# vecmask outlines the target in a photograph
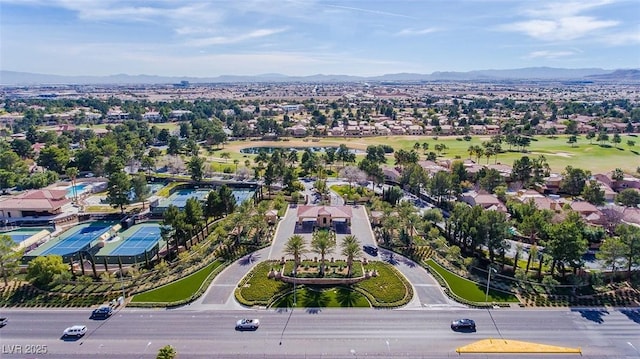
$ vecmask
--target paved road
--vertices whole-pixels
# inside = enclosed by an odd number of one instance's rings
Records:
[[[561,310],[477,310],[467,309],[424,311],[420,310],[331,309],[283,311],[268,310],[242,311],[170,310],[131,309],[125,308],[106,321],[95,321],[88,319],[91,310],[2,310],[0,314],[10,317],[9,325],[0,329],[2,358],[64,358],[68,359],[133,358],[154,358],[160,347],[170,344],[176,348],[180,358],[434,358],[459,357],[454,349],[481,339],[489,338],[531,341],[545,344],[581,348],[584,358],[640,358],[640,310],[579,311]],[[449,329],[450,320],[467,316],[476,320],[479,330],[474,333],[456,333]],[[85,337],[76,341],[66,341],[59,339],[63,329],[71,324],[85,324],[90,329]],[[256,332],[235,332],[234,322],[241,317],[260,318],[261,326]],[[24,348],[47,345],[47,355],[24,355]],[[492,358],[497,356],[464,354],[465,358]],[[577,355],[553,355],[552,358],[577,358]],[[517,358],[538,357],[518,354]]]
[[[381,259],[391,264],[402,273],[413,286],[414,296],[413,300],[402,309],[434,309],[448,307],[464,308],[465,306],[454,301],[449,298],[444,294],[440,285],[426,270],[410,259],[394,254],[391,257],[391,252],[380,248],[380,253]]]
[[[289,208],[277,228],[272,245],[234,263],[219,274],[202,297],[185,308],[197,308],[210,310],[217,309],[242,309],[243,307],[235,301],[234,291],[238,283],[258,262],[269,259],[280,259],[284,254],[284,248],[287,240],[294,232],[296,217],[296,208]],[[404,309],[431,309],[443,307],[461,307],[461,305],[449,299],[442,291],[441,287],[426,270],[407,258],[396,255],[390,260],[390,252],[381,249],[379,256],[375,257],[363,252],[363,256],[371,260],[384,260],[393,265],[413,284],[414,298]],[[353,216],[352,233],[358,237],[362,244],[374,245],[375,241],[369,225],[369,221],[364,207],[358,206],[352,209]],[[302,234],[309,245],[311,238],[311,234]],[[341,257],[336,253],[328,256],[337,258]],[[345,235],[337,235],[339,240]],[[307,257],[312,258],[313,254],[309,253]]]
[[[268,257],[270,259],[279,259],[285,256],[284,250],[287,241],[293,234],[299,234],[306,240],[306,248],[310,249],[312,234],[298,231],[296,233],[297,207],[289,207],[285,215],[279,223]],[[361,244],[375,245],[374,237],[369,224],[369,219],[366,210],[363,206],[351,206],[352,214],[351,234],[356,236]],[[337,259],[341,257],[339,247],[334,252],[328,255],[327,259],[333,257]],[[337,234],[336,239],[339,244],[347,234]],[[304,256],[310,259],[318,255],[310,252]],[[376,259],[366,254],[364,254],[370,259]]]

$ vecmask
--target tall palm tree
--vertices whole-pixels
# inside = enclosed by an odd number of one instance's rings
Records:
[[[78,203],[77,202],[77,194],[76,181],[75,181],[78,174],[79,173],[78,168],[74,167],[69,167],[65,169],[66,176],[67,175],[71,180],[73,190],[74,202]]]
[[[320,254],[321,258],[320,272],[320,276],[324,277],[324,263],[326,254],[333,252],[335,248],[336,244],[334,239],[331,235],[328,230],[320,230],[313,233],[311,244],[312,250],[314,252]]]
[[[353,235],[347,235],[342,241],[342,250],[341,254],[347,258],[347,276],[350,277],[351,275],[352,267],[353,263],[353,259],[361,254],[361,249],[360,244],[357,238]]]
[[[301,235],[292,235],[286,243],[284,253],[294,256],[294,276],[297,271],[297,269],[300,263],[300,259],[301,255],[307,252],[306,245],[304,239]]]

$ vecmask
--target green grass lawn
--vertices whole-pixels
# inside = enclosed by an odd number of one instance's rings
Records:
[[[442,276],[453,293],[462,298],[472,302],[485,302],[486,286],[474,282],[461,277],[450,272],[431,259],[425,261],[429,266]],[[487,301],[490,302],[520,302],[514,295],[490,289]]]
[[[282,295],[283,297],[277,300],[274,306],[293,306],[293,300],[292,285],[273,279],[268,278],[268,273],[271,268],[277,269],[282,268],[277,261],[259,263],[239,285],[235,295],[239,301],[247,305],[269,305],[272,300]],[[355,285],[373,298],[374,303],[403,305],[403,300],[407,299],[407,289],[399,273],[388,264],[381,262],[371,262],[366,266],[366,270],[377,270],[380,275],[365,280]],[[342,307],[371,307],[364,295],[342,286],[332,287],[324,287],[321,291],[315,286],[304,286],[308,289],[297,288],[297,306],[312,307],[325,307],[329,306]]]
[[[217,267],[222,263],[218,261],[214,261],[214,262],[194,273],[173,283],[136,295],[132,298],[132,302],[145,302],[168,303],[188,299],[200,288],[202,284],[207,278]]]
[[[364,267],[367,270],[378,270],[378,276],[370,278],[356,284],[356,286],[366,291],[374,297],[379,303],[397,303],[402,301],[407,295],[407,288],[404,283],[402,275],[389,264],[377,261],[373,261]]]
[[[327,288],[308,286],[309,287],[297,288],[295,295],[295,307],[311,308],[334,307],[360,307],[367,308],[371,306],[367,299],[361,294],[348,288],[342,287],[331,287]],[[294,294],[292,290],[282,298],[275,302],[273,307],[282,308],[294,307]]]
[[[640,162],[640,137],[622,134],[621,142],[616,149],[611,142],[608,146],[601,146],[596,142],[591,143],[584,135],[578,136],[578,142],[573,146],[567,143],[567,135],[559,135],[553,138],[540,135],[535,136],[531,144],[527,149],[528,153],[509,151],[509,146],[503,142],[502,146],[505,153],[498,154],[497,161],[504,164],[512,165],[514,160],[526,155],[532,157],[544,155],[554,172],[561,172],[568,165],[592,171],[594,173],[610,171],[618,167],[630,173],[635,173],[636,168]],[[441,136],[435,140],[433,136],[381,136],[379,137],[349,138],[322,138],[315,142],[298,140],[293,140],[289,142],[273,142],[274,146],[302,147],[307,146],[337,146],[343,143],[350,148],[364,150],[369,145],[387,144],[393,147],[396,151],[400,149],[411,150],[416,142],[421,144],[425,142],[429,144],[429,151],[434,151],[435,144],[440,143],[444,144],[449,148],[438,156],[442,159],[453,159],[457,157],[464,159],[469,158],[468,149],[470,145],[480,145],[484,141],[489,140],[490,136],[473,136],[469,142],[452,136],[445,137]],[[247,156],[238,152],[238,148],[251,147],[252,143],[248,141],[235,141],[228,151],[233,154],[232,158]],[[387,163],[394,163],[394,157],[391,153],[387,158]],[[637,141],[636,145],[632,147],[627,144],[628,140]],[[423,160],[426,156],[421,148],[418,152]],[[484,157],[478,162],[486,164],[488,160]],[[488,163],[494,163],[496,159],[492,157]],[[358,155],[358,161],[364,156]],[[255,155],[247,155],[252,159]]]
[[[241,297],[244,301],[261,305],[267,305],[271,299],[282,293],[286,292],[291,285],[278,280],[268,278],[268,274],[271,268],[277,269],[281,267],[274,261],[269,261],[267,262],[262,262],[255,266],[240,284],[238,289],[236,291],[236,295]]]

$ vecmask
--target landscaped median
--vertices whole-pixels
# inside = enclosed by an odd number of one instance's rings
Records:
[[[444,268],[432,259],[425,260],[427,268],[434,276],[445,288],[454,299],[464,304],[475,306],[486,306],[490,303],[501,303],[499,302],[515,303],[520,302],[515,295],[501,291],[490,289],[485,301],[486,291],[486,286],[469,280],[453,273]]]
[[[380,262],[371,262],[363,266],[365,271],[375,271],[378,275],[367,278],[352,286],[340,285],[325,286],[321,285],[296,285],[295,294],[293,285],[268,276],[270,270],[279,271],[283,266],[277,260],[259,263],[240,283],[235,293],[236,299],[245,306],[286,307],[298,306],[311,307],[398,307],[407,304],[412,297],[411,287],[401,274],[388,264]],[[285,264],[285,268],[292,267]],[[333,277],[332,281],[337,278]]]
[[[128,306],[137,307],[167,307],[176,306],[188,303],[194,300],[201,295],[214,278],[216,274],[220,272],[223,267],[223,262],[216,260],[203,268],[193,273],[186,277],[171,283],[149,291],[135,295]]]
[[[357,283],[354,287],[356,290],[366,296],[374,307],[385,308],[391,308],[404,306],[412,299],[413,295],[412,287],[403,275],[391,265],[383,262],[373,261],[365,265],[365,270],[374,270],[379,274],[375,277],[372,277],[364,281]]]

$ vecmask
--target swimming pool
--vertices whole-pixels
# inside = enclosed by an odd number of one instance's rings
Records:
[[[71,186],[69,186],[66,190],[67,192],[66,197],[68,198],[72,198],[77,195],[78,196],[80,196],[86,192],[91,188],[91,184],[87,183],[78,183],[78,184]]]

